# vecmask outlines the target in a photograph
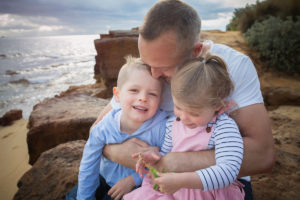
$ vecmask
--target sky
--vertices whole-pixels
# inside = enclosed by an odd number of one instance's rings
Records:
[[[141,25],[144,17],[147,12],[157,0],[0,0],[0,36],[10,37],[27,36],[67,35],[78,35],[107,33],[110,30],[127,30]],[[243,7],[247,4],[253,4],[257,0],[183,0],[197,10],[201,19],[202,25],[202,30],[218,29],[225,32],[226,27],[233,15],[234,9]]]

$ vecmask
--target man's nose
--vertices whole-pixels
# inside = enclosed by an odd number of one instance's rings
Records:
[[[160,70],[156,69],[155,70],[152,66],[151,69],[151,73],[153,78],[158,79],[162,74]]]

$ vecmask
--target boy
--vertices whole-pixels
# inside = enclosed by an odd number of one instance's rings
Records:
[[[118,76],[117,85],[113,90],[114,95],[116,102],[120,103],[121,108],[112,110],[91,130],[89,138],[85,146],[79,170],[78,183],[77,199],[109,199],[108,195],[115,199],[121,199],[123,195],[129,192],[135,187],[140,185],[142,180],[137,173],[133,169],[127,168],[102,156],[102,150],[105,144],[110,144],[121,143],[131,138],[135,137],[148,143],[149,145],[161,147],[164,138],[166,119],[166,114],[158,109],[161,101],[162,82],[152,77],[149,67],[142,62],[139,58],[128,57],[126,63],[121,69]],[[100,182],[99,179],[99,166],[100,168]]]

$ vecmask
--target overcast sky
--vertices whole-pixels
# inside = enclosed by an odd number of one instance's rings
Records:
[[[54,35],[87,34],[94,34],[105,33],[109,30],[130,29],[134,27],[138,27],[142,22],[143,18],[148,10],[158,0],[0,0],[0,36],[31,36]],[[183,0],[187,3],[194,7],[197,11],[202,21],[202,30],[217,29],[224,31],[231,18],[235,8],[244,7],[247,3],[251,4],[256,2],[256,0]]]

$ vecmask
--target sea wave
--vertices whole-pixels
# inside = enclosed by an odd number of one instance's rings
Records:
[[[34,105],[46,98],[55,96],[69,87],[75,85],[90,84],[96,82],[93,78],[96,52],[93,40],[100,36],[97,35],[93,36],[70,36],[42,38],[6,38],[0,41],[0,94],[0,116],[12,109],[23,109],[23,117],[28,118]]]
[[[8,54],[0,54],[0,59],[1,59],[13,58],[22,56],[25,54],[19,53],[12,53]]]
[[[30,81],[24,78],[20,78],[22,79],[14,80],[13,80],[8,83],[15,84],[21,84],[26,85],[30,84]]]
[[[10,75],[11,76],[19,74],[19,72],[18,71],[10,70],[6,70],[5,73],[6,75]]]

